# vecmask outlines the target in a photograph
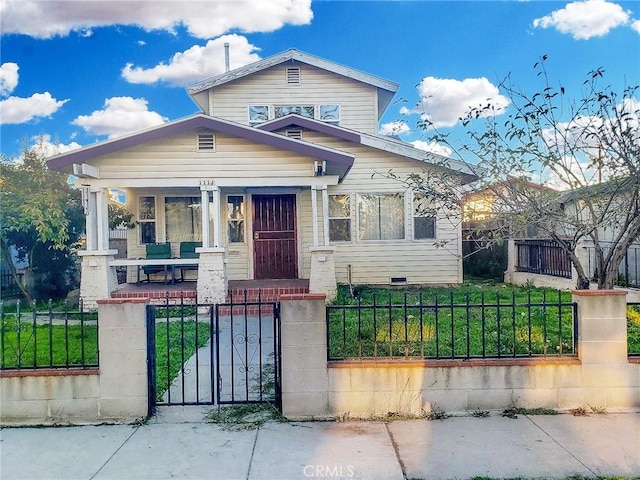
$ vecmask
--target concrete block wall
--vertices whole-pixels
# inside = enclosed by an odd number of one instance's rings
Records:
[[[102,422],[132,422],[145,417],[148,409],[147,382],[146,300],[134,299],[130,300],[98,300],[99,350],[99,368],[83,369],[79,368],[0,371],[0,423],[4,425],[23,424],[78,424]]]
[[[527,408],[544,407],[558,409],[568,409],[587,405],[618,409],[640,407],[640,364],[630,362],[627,357],[626,334],[626,300],[624,291],[574,291],[574,301],[578,302],[579,356],[563,358],[502,359],[407,361],[400,359],[326,362],[326,327],[324,302],[321,298],[308,299],[302,296],[281,301],[283,412],[288,418],[317,418],[347,415],[366,418],[390,413],[419,414],[437,409],[445,411],[499,410],[515,406]]]

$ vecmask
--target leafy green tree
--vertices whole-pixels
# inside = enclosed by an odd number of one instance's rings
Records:
[[[626,87],[620,92],[606,83],[603,68],[590,72],[579,91],[569,92],[563,86],[550,81],[546,67],[547,55],[533,66],[541,83],[537,91],[527,92],[517,86],[507,77],[500,85],[501,94],[511,99],[507,110],[488,99],[486,104],[475,107],[461,120],[466,132],[466,139],[456,141],[452,132],[444,133],[436,129],[426,113],[418,125],[429,133],[429,139],[452,148],[454,159],[463,161],[476,171],[481,180],[478,186],[492,191],[492,221],[494,238],[506,238],[516,232],[537,231],[539,236],[553,239],[567,253],[578,275],[576,289],[589,288],[591,275],[596,274],[599,289],[612,289],[618,276],[618,269],[631,244],[637,241],[640,233],[640,103],[637,86]],[[576,252],[577,245],[586,241],[595,250],[595,272],[590,272]],[[543,185],[560,187],[560,191],[530,187],[529,179],[535,179]],[[412,188],[420,190],[421,184],[414,178],[408,181]]]
[[[74,251],[77,246],[84,228],[84,220],[79,191],[69,184],[67,175],[48,170],[40,147],[28,148],[26,144],[20,158],[1,157],[1,185],[0,234],[3,258],[18,284],[17,277],[10,253],[10,246],[15,248],[20,259],[27,259],[34,283],[31,293],[23,285],[20,289],[27,300],[31,300],[31,294],[40,297],[48,296],[57,297],[65,294],[73,282],[73,277],[77,262]]]

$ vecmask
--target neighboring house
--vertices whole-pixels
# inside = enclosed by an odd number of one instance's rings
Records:
[[[145,244],[170,241],[173,255],[178,256],[180,242],[200,241],[197,281],[199,301],[218,301],[226,296],[228,280],[292,278],[310,279],[310,291],[335,294],[336,281],[364,284],[427,284],[458,283],[462,281],[459,213],[450,221],[415,215],[414,196],[402,183],[383,176],[391,170],[400,178],[430,169],[442,169],[442,161],[466,183],[476,179],[464,164],[429,153],[397,140],[378,135],[378,121],[396,93],[397,84],[293,49],[188,87],[189,94],[202,111],[192,116],[60,155],[48,161],[49,168],[74,173],[83,192],[87,217],[87,251],[83,252],[82,293],[84,298],[107,296],[114,288],[110,265],[114,252],[108,249],[107,188],[120,188],[127,192],[127,208],[134,213],[137,227],[129,231],[127,250],[129,259],[145,257]],[[448,248],[436,248],[435,241],[450,241]],[[131,268],[128,281],[136,281]]]

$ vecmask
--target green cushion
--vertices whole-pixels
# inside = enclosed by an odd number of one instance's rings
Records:
[[[202,242],[180,242],[180,258],[199,258],[199,254],[195,252],[195,249],[202,246]]]
[[[146,245],[146,259],[167,259],[171,258],[171,247],[170,243],[157,243],[155,244],[150,244]]]

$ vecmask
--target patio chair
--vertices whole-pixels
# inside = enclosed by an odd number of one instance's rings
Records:
[[[171,259],[171,247],[170,243],[155,243],[146,245],[146,259]],[[171,266],[166,264],[164,265],[146,265],[142,266],[143,273],[147,276],[147,282],[150,283],[150,275],[161,272],[164,272],[164,283],[167,284],[167,275]]]
[[[199,254],[194,250],[202,246],[202,242],[180,242],[180,250],[179,259],[195,259],[199,258]],[[181,281],[184,281],[184,270],[198,270],[198,265],[194,264],[190,265],[180,265],[181,275]]]

